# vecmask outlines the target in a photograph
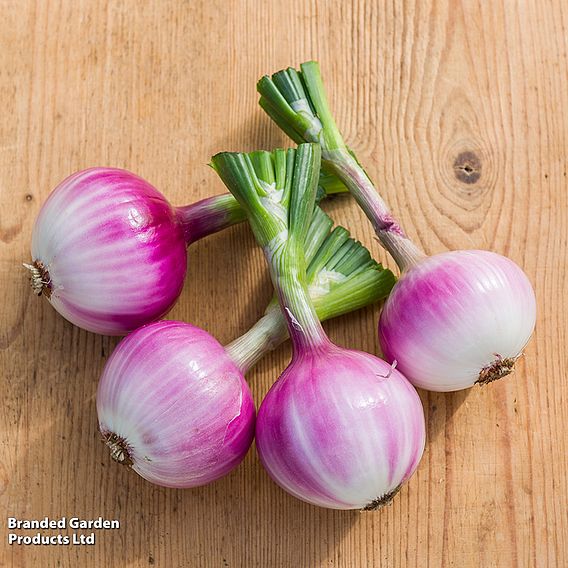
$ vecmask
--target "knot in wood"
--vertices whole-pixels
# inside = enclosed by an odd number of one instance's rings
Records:
[[[473,184],[477,182],[481,175],[481,162],[477,154],[471,151],[463,151],[458,155],[454,161],[453,166],[456,178],[460,181],[466,184]]]

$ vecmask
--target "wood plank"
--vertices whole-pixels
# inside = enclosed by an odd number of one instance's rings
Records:
[[[66,516],[119,518],[122,529],[98,533],[96,547],[8,547],[6,521],[2,520],[0,566],[241,566],[245,567],[464,566],[561,566],[568,554],[568,445],[564,422],[568,407],[565,293],[568,255],[568,143],[567,4],[559,0],[444,1],[296,0],[286,3],[233,0],[201,2],[112,0],[6,1],[0,2],[0,279],[5,300],[0,305],[0,361],[4,390],[1,423],[0,498],[5,517],[33,518]],[[213,485],[188,492],[155,487],[113,463],[98,436],[94,398],[99,374],[117,340],[81,331],[59,317],[47,303],[33,298],[20,263],[28,259],[32,223],[43,201],[58,182],[73,171],[93,165],[123,166],[149,179],[176,204],[188,203],[224,190],[206,163],[215,151],[266,148],[289,143],[258,108],[254,84],[260,75],[316,57],[321,63],[338,124],[412,237],[430,253],[459,248],[489,248],[507,255],[524,267],[536,288],[539,311],[537,330],[514,376],[486,388],[453,394],[422,393],[428,424],[428,447],[418,471],[389,508],[373,514],[322,510],[297,501],[275,486],[261,468],[254,449],[235,472]],[[226,343],[244,331],[260,314],[271,293],[264,262],[247,227],[240,226],[192,246],[187,287],[169,317],[194,322]],[[341,344],[377,352],[375,308],[325,324],[332,338]],[[325,208],[374,251],[376,258],[393,265],[373,239],[371,228],[354,203],[341,198]],[[263,359],[249,377],[257,403],[289,359],[288,346]],[[475,155],[479,178],[472,184],[462,166]]]

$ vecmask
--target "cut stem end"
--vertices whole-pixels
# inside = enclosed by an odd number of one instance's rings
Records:
[[[49,273],[46,266],[40,260],[36,260],[31,264],[23,263],[23,266],[31,272],[31,286],[33,291],[37,296],[41,296],[43,294],[49,299],[51,295],[51,281]]]
[[[402,484],[399,484],[395,489],[381,497],[374,500],[362,509],[362,511],[376,511],[391,503],[395,495],[401,490]]]
[[[113,460],[122,465],[129,467],[133,465],[133,461],[131,457],[130,448],[126,440],[120,436],[111,432],[102,433],[103,437],[103,440],[110,450],[111,456]]]
[[[512,373],[517,358],[504,358],[498,357],[496,361],[486,367],[480,372],[475,384],[483,385],[488,384],[504,377]]]

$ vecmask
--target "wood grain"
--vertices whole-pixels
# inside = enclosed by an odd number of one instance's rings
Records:
[[[121,530],[98,533],[96,547],[7,547],[6,521],[1,519],[1,566],[158,566],[171,567],[562,566],[568,556],[568,447],[565,422],[568,409],[567,354],[568,162],[568,4],[561,0],[444,1],[298,0],[275,2],[220,0],[198,1],[0,0],[0,256],[0,354],[4,399],[1,412],[0,497],[4,517],[34,518],[67,516],[119,518]],[[430,253],[456,248],[489,248],[507,255],[523,266],[535,285],[539,309],[538,328],[514,376],[491,386],[449,395],[422,393],[428,423],[428,447],[417,473],[388,509],[372,514],[329,511],[303,504],[277,488],[260,467],[254,449],[234,473],[212,486],[188,492],[157,488],[112,463],[97,434],[94,398],[98,376],[117,340],[83,332],[62,319],[47,303],[32,296],[20,262],[27,260],[33,220],[50,189],[71,172],[94,164],[126,167],[149,179],[175,203],[182,204],[223,191],[220,183],[205,163],[217,150],[247,150],[289,143],[258,109],[254,85],[260,75],[316,57],[321,63],[339,125],[411,235]],[[246,226],[241,226],[192,246],[187,287],[170,317],[193,321],[226,342],[245,330],[260,314],[271,293],[263,261]],[[327,324],[331,336],[341,344],[377,352],[375,308]],[[393,265],[374,242],[369,224],[351,201],[340,198],[326,208],[368,245],[383,262]],[[257,403],[289,358],[287,346],[266,358],[249,376]]]

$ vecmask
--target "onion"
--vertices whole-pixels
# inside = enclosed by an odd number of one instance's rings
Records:
[[[275,299],[269,305],[264,316],[248,331],[225,347],[204,330],[181,322],[165,321],[149,324],[135,331],[120,343],[106,365],[97,394],[97,407],[100,431],[115,460],[134,469],[139,475],[156,484],[170,487],[187,488],[210,483],[231,471],[244,457],[251,443],[254,429],[254,406],[243,376],[263,355],[286,339],[287,329],[281,312]],[[325,319],[360,308],[387,295],[394,283],[394,276],[371,259],[367,250],[339,226],[330,232],[332,221],[318,207],[310,228],[310,284],[317,283],[312,289],[318,316]],[[331,272],[335,278],[326,278]]]
[[[396,285],[380,316],[379,325],[379,338],[386,360],[398,362],[398,368],[417,386],[430,390],[453,391],[493,381],[510,373],[516,360],[522,352],[533,331],[536,317],[536,305],[534,292],[526,276],[518,266],[506,257],[488,251],[473,250],[442,253],[425,259],[406,271]]]
[[[409,240],[377,192],[366,173],[345,143],[331,114],[317,62],[301,64],[301,72],[290,68],[259,80],[260,104],[277,124],[295,140],[320,143],[328,173],[334,173],[349,189],[373,225],[379,241],[394,258],[403,274],[385,305],[379,323],[379,339],[386,359],[397,363],[399,368],[414,385],[437,391],[451,391],[491,382],[510,373],[532,334],[536,320],[536,301],[533,289],[527,277],[519,267],[507,258],[487,251],[459,251],[440,254],[429,258]]]
[[[33,262],[25,266],[32,271],[32,287],[38,295],[43,294],[60,314],[76,325],[90,331],[111,335],[120,335],[161,317],[173,306],[182,289],[186,272],[186,246],[197,239],[243,219],[242,213],[230,196],[217,196],[187,207],[173,208],[164,196],[145,180],[127,171],[113,168],[92,168],[71,175],[53,191],[43,206],[34,225],[31,250]]]
[[[402,374],[383,361],[369,354],[340,348],[330,343],[323,348],[296,356],[264,399],[259,410],[256,429],[256,443],[261,461],[272,478],[289,493],[312,504],[335,509],[376,509],[389,502],[418,466],[425,444],[425,426],[421,402],[416,392]]]
[[[405,377],[385,362],[369,354],[338,347],[329,340],[320,323],[309,294],[304,248],[309,241],[306,237],[306,226],[311,216],[320,160],[319,145],[302,143],[296,151],[255,152],[250,154],[221,153],[213,157],[212,165],[245,210],[256,238],[264,250],[293,345],[293,360],[270,390],[260,407],[256,425],[256,442],[260,459],[272,479],[291,494],[312,504],[337,509],[376,509],[388,503],[417,467],[425,445],[425,422],[420,398]]]
[[[224,476],[242,461],[253,439],[255,408],[249,388],[240,370],[221,344],[205,331],[190,324],[174,321],[161,321],[144,326],[131,334],[119,344],[108,361],[98,387],[97,406],[100,430],[116,461],[129,466],[144,478],[156,484],[179,488],[203,485]]]

